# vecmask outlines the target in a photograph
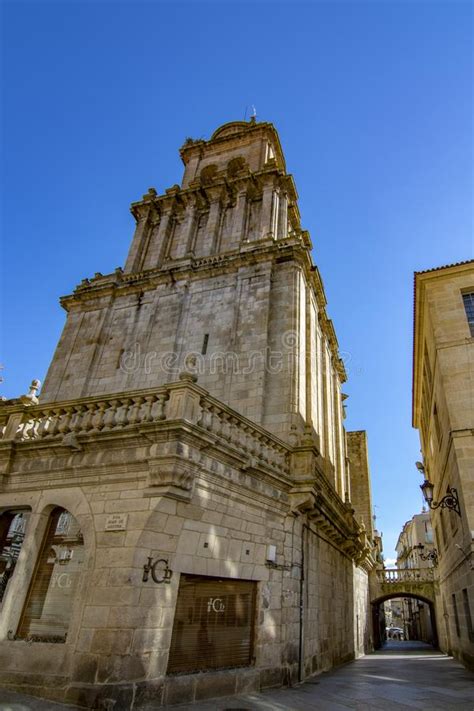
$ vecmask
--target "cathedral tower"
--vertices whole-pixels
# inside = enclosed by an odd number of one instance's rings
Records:
[[[187,139],[180,152],[185,168],[182,182],[159,195],[152,188],[131,208],[137,226],[124,269],[87,279],[60,301],[67,312],[67,321],[38,401],[36,380],[27,396],[0,402],[0,561],[9,562],[0,569],[0,684],[89,708],[135,709],[182,703],[292,683],[370,650],[369,575],[376,565],[365,432],[352,433],[346,445],[341,388],[345,374],[307,232],[301,229],[295,185],[287,170],[277,134],[272,124],[253,121],[226,123],[208,141]]]
[[[326,317],[324,289],[317,269],[312,263],[310,237],[301,227],[295,184],[286,167],[278,135],[272,124],[252,121],[227,123],[214,132],[209,141],[187,139],[180,152],[185,167],[181,186],[175,185],[159,196],[153,188],[130,208],[137,225],[124,270],[84,281],[72,294],[61,301],[69,316],[42,391],[42,402],[46,402],[160,386],[175,381],[183,368],[196,373],[199,384],[220,400],[287,441],[303,432],[310,433],[323,457],[328,475],[343,496],[346,491],[342,396],[341,389],[345,373],[331,321]]]

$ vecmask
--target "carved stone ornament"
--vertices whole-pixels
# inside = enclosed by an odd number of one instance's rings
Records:
[[[290,505],[292,513],[306,513],[314,510],[317,498],[317,492],[311,487],[294,487],[290,492]]]
[[[25,405],[29,406],[30,405],[35,405],[39,403],[39,400],[37,396],[37,392],[41,384],[38,379],[34,379],[31,384],[29,388],[29,393],[20,397],[20,401]]]
[[[193,491],[195,478],[199,470],[199,466],[194,462],[182,459],[177,456],[171,456],[149,461],[149,493],[154,496],[163,496],[179,500],[188,501],[191,499]]]

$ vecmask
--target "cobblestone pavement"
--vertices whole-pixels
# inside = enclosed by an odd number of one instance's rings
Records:
[[[172,711],[297,711],[346,711],[351,708],[360,711],[398,711],[418,709],[424,711],[474,711],[474,674],[452,659],[420,643],[391,641],[383,649],[293,688],[219,699],[196,703],[164,707]],[[63,711],[72,707],[0,690],[0,711]],[[157,707],[147,706],[148,711]]]

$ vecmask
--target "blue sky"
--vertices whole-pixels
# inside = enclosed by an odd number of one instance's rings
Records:
[[[258,119],[274,122],[280,135],[288,166],[297,183],[303,226],[310,231],[328,302],[349,375],[347,429],[368,429],[375,512],[389,558],[403,523],[422,507],[414,461],[420,457],[418,435],[411,427],[413,271],[473,258],[472,6],[470,2],[273,2],[21,2],[3,2],[3,171],[2,330],[3,396],[14,397],[24,392],[33,377],[43,379],[65,320],[57,298],[72,291],[82,278],[123,265],[134,227],[127,207],[152,185],[160,192],[181,180],[182,167],[177,151],[186,136],[207,138],[223,122],[243,119],[250,104],[256,105]]]

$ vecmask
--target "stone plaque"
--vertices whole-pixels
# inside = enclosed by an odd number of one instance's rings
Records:
[[[128,514],[120,513],[116,513],[108,516],[105,523],[105,531],[118,531],[125,530],[127,525]]]

